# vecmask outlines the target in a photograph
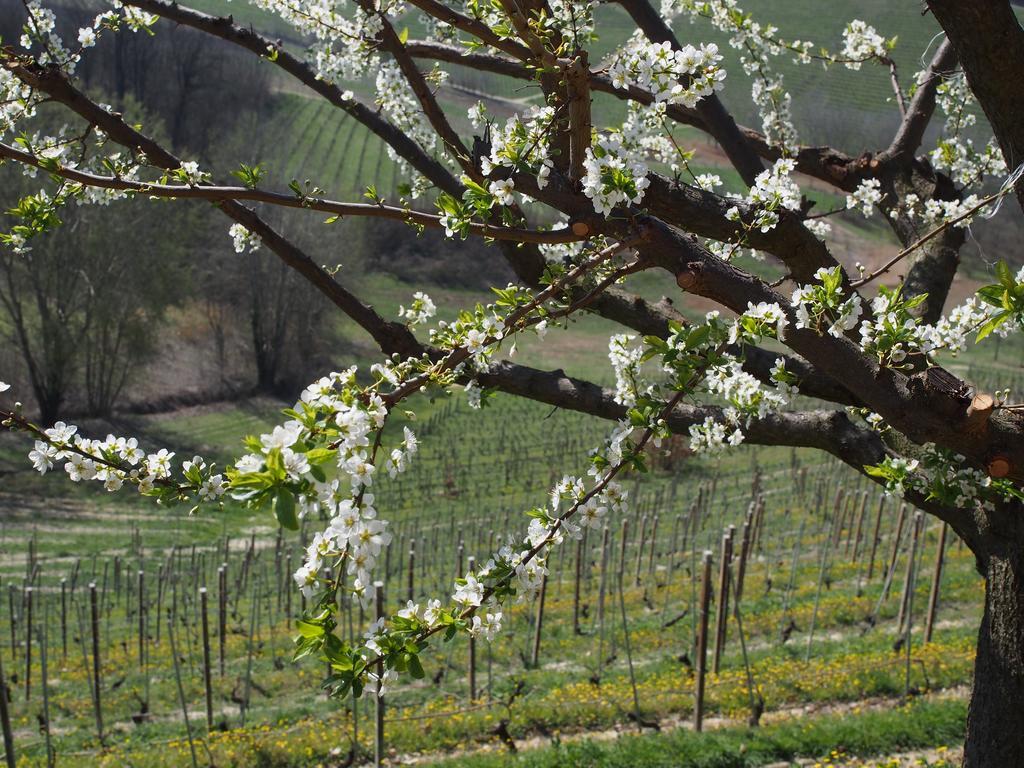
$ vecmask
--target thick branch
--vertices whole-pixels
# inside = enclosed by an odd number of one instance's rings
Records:
[[[939,85],[955,66],[956,60],[954,49],[949,40],[944,40],[937,50],[924,74],[924,78],[918,87],[890,146],[881,156],[879,160],[902,164],[907,163],[921,145],[926,130],[934,112],[936,101],[936,93]]]
[[[1024,121],[1020,117],[1020,106],[1024,101],[1024,33],[1009,0],[927,0],[927,4],[951,42],[973,92],[986,114],[1001,148],[1007,166],[1015,168],[1024,161]],[[1018,182],[1016,191],[1019,203],[1024,207],[1024,183]]]
[[[967,419],[971,387],[938,367],[911,376],[880,365],[862,352],[853,340],[845,336],[835,337],[809,329],[799,329],[792,325],[786,331],[783,342],[825,374],[839,382],[865,405],[878,413],[892,426],[918,444],[933,443],[964,455],[973,466],[986,469],[997,456],[1007,463],[1006,476],[1019,483],[1024,481],[1024,416],[1005,410],[992,416],[982,430],[973,429]],[[644,257],[669,270],[694,293],[713,300],[737,312],[743,312],[749,303],[776,303],[785,306],[788,302],[763,282],[710,254],[693,239],[683,235],[652,218],[640,223],[643,238],[638,249]]]
[[[459,13],[445,5],[435,0],[410,0],[410,4],[432,17],[462,31],[469,33],[485,44],[521,60],[528,60],[532,54],[528,48],[514,41],[501,38],[482,22]]]
[[[863,474],[865,466],[878,464],[888,455],[892,455],[877,433],[853,421],[842,411],[817,410],[772,413],[761,419],[753,419],[743,427],[744,442],[752,444],[815,448],[831,454]],[[613,392],[590,382],[570,377],[561,371],[544,371],[503,361],[493,364],[490,372],[476,377],[481,385],[555,406],[612,420],[624,419],[627,408],[615,401]],[[725,417],[722,407],[681,405],[676,406],[666,420],[673,433],[688,435],[690,426],[702,423],[709,417],[721,423]],[[969,544],[977,538],[971,516],[967,511],[940,507],[915,497],[914,503],[950,523]]]

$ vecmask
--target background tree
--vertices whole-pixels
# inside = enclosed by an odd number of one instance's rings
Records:
[[[35,434],[37,466],[68,460],[111,487],[128,480],[165,501],[207,501],[229,490],[294,527],[297,514],[325,504],[337,517],[316,541],[295,579],[317,606],[303,626],[302,653],[321,652],[332,665],[335,694],[382,689],[394,672],[422,673],[416,653],[436,633],[498,631],[501,601],[537,591],[549,547],[623,502],[615,478],[639,466],[648,443],[676,432],[689,435],[693,449],[715,451],[740,442],[812,447],[831,453],[950,525],[974,552],[987,585],[964,762],[969,766],[1014,765],[1024,758],[1024,641],[1024,419],[1003,394],[987,395],[938,365],[940,354],[998,333],[1018,332],[1024,320],[1024,276],[999,263],[995,282],[943,317],[968,222],[1020,187],[1014,102],[1022,35],[1007,1],[988,0],[969,12],[956,3],[929,3],[948,35],[907,89],[890,57],[893,44],[861,21],[848,24],[842,51],[831,55],[759,22],[729,2],[620,2],[638,31],[602,61],[592,60],[593,7],[536,0],[455,7],[432,0],[412,0],[414,28],[404,5],[358,2],[329,8],[266,0],[260,4],[315,41],[305,59],[248,27],[159,0],[132,0],[61,43],[48,12],[29,2],[28,52],[2,49],[5,136],[44,99],[58,102],[122,153],[83,163],[67,144],[46,138],[0,143],[0,157],[46,171],[57,190],[42,205],[21,205],[21,223],[4,238],[13,250],[53,224],[52,210],[93,192],[213,201],[231,221],[235,242],[272,253],[366,331],[388,358],[363,377],[339,372],[308,387],[289,421],[248,445],[251,452],[225,474],[193,461],[177,473],[152,456],[138,474],[115,443],[76,442],[65,430],[44,431],[11,411],[7,425]],[[460,582],[449,604],[393,616],[366,644],[346,645],[332,634],[338,589],[364,596],[386,531],[366,492],[375,473],[398,473],[416,451],[411,432],[396,441],[382,432],[390,411],[424,388],[464,384],[473,403],[500,391],[609,418],[618,424],[595,454],[593,476],[560,482],[548,507],[534,509],[525,550],[504,552]],[[372,190],[359,204],[332,200],[312,183],[275,188],[260,167],[245,165],[221,181],[85,95],[71,72],[92,40],[154,25],[159,17],[221,39],[255,55],[364,125],[387,144],[409,173],[402,200],[390,205]],[[488,304],[434,328],[428,340],[412,331],[432,316],[432,302],[420,295],[399,323],[385,319],[350,290],[326,257],[287,237],[265,215],[270,206],[303,211],[335,223],[342,217],[386,218],[495,243],[517,280]],[[778,55],[849,69],[884,67],[893,79],[896,128],[884,147],[848,154],[837,147],[803,145],[790,118],[790,97],[772,63]],[[527,367],[498,354],[506,340],[562,322],[581,310],[595,312],[624,326],[610,344],[617,389]],[[457,132],[435,92],[445,68],[464,66],[529,83],[543,103],[493,123],[475,112],[480,134],[472,139]],[[845,269],[830,248],[828,228],[809,201],[810,180],[846,195],[848,209],[882,213],[903,250],[874,272]],[[741,73],[725,75],[716,47],[682,43],[672,23],[695,15],[710,18],[740,50],[762,129],[740,126],[717,95]],[[702,130],[717,142],[744,183],[745,194],[721,194],[720,180],[691,173],[673,126]],[[640,271],[667,274],[679,289],[715,304],[727,313],[694,320],[629,292],[621,282]],[[990,118],[996,141],[968,135],[972,85]],[[595,105],[615,97],[626,103],[625,121],[599,130]],[[869,293],[879,276],[897,268],[905,273],[902,287]],[[734,258],[749,248],[769,255],[782,274]],[[365,77],[374,80],[373,107],[344,87]],[[330,487],[322,466],[333,464],[350,486]],[[987,12],[1009,52],[974,30],[990,25]],[[941,130],[929,129],[937,107],[946,118]],[[324,581],[328,564],[347,577]],[[432,198],[440,214],[416,206]]]

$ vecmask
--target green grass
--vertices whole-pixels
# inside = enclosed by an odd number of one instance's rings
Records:
[[[965,706],[961,700],[925,700],[890,710],[828,716],[794,718],[757,729],[729,728],[699,735],[682,730],[653,735],[624,735],[610,742],[576,741],[525,753],[516,757],[504,755],[479,755],[442,761],[434,764],[446,768],[485,768],[511,766],[519,768],[554,768],[569,765],[587,768],[750,768],[780,761],[825,757],[838,747],[846,753],[861,756],[883,755],[901,750],[955,743],[962,739]]]

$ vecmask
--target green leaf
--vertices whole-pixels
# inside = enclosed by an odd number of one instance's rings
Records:
[[[410,655],[408,659],[408,668],[411,675],[414,679],[421,679],[425,677],[425,673],[421,663],[417,655]]]
[[[989,335],[1012,316],[1012,312],[1004,311],[994,316],[984,324],[980,328],[976,337],[975,343],[980,342]]]
[[[276,518],[280,525],[285,528],[291,530],[298,530],[299,526],[296,513],[295,500],[293,494],[288,490],[284,488],[279,488],[275,494],[272,506]]]
[[[303,620],[299,620],[297,623],[297,628],[301,636],[307,638],[322,637],[324,633],[324,627],[320,624],[314,623]]]
[[[997,278],[1002,285],[1009,290],[1011,290],[1016,287],[1016,282],[1010,269],[1005,261],[1001,260],[995,264],[995,270]]]

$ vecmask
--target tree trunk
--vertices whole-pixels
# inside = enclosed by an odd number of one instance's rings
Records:
[[[1024,546],[1006,547],[1017,550],[988,557],[986,571],[986,594],[984,614],[979,632],[973,689],[968,717],[964,762],[964,768],[989,768],[1024,765]]]

